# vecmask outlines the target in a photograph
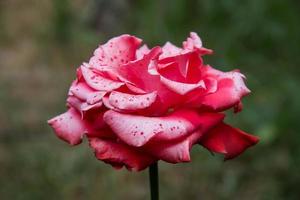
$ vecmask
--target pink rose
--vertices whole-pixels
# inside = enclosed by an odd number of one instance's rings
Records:
[[[236,113],[242,109],[241,98],[250,93],[244,82],[244,75],[237,71],[223,72],[203,63],[202,55],[211,54],[211,50],[202,47],[202,42],[196,33],[191,33],[181,49],[168,42],[162,47],[158,46],[150,49],[145,45],[139,48],[142,41],[134,36],[124,35],[114,38],[97,48],[88,63],[83,63],[77,70],[77,77],[70,87],[67,100],[68,111],[48,121],[56,133],[58,137],[73,145],[81,143],[83,136],[87,137],[91,147],[95,152],[97,158],[117,168],[125,166],[130,170],[142,170],[158,160],[163,160],[170,163],[189,162],[191,147],[198,143],[213,152],[224,154],[226,159],[231,159],[242,153],[244,150],[258,142],[258,138],[228,125],[223,122],[225,115],[223,111],[233,107]]]

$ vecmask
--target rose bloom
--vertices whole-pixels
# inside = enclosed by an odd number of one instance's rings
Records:
[[[76,145],[82,142],[82,138],[86,136],[97,158],[117,168],[125,167],[130,170],[142,170],[158,160],[162,160],[171,163],[187,162],[191,160],[190,151],[193,146],[198,144],[213,152],[224,154],[226,160],[240,155],[244,150],[258,142],[258,138],[228,125],[223,122],[225,115],[223,111],[233,108],[236,113],[242,109],[241,98],[250,93],[244,82],[244,75],[237,71],[223,72],[213,68],[203,62],[202,55],[211,54],[212,50],[204,48],[200,39],[197,34],[192,32],[180,48],[168,42],[163,46],[150,49],[145,45],[140,47],[142,40],[130,35],[123,35],[113,38],[97,48],[88,63],[83,63],[77,70],[77,78],[72,83],[68,94],[67,103],[68,111],[48,121],[54,130],[58,137],[72,145]]]

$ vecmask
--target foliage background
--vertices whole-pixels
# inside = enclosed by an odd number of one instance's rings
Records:
[[[70,199],[74,200],[95,199],[149,199],[147,171],[136,173],[114,170],[109,166],[97,161],[86,144],[72,148],[56,138],[52,131],[46,124],[47,119],[65,110],[64,104],[68,87],[75,75],[75,68],[88,58],[96,47],[111,37],[124,33],[135,34],[151,45],[162,44],[168,39],[178,45],[183,41],[191,30],[198,32],[202,38],[206,47],[214,49],[215,54],[206,58],[206,62],[222,70],[240,69],[248,78],[247,84],[253,93],[244,100],[244,110],[237,115],[229,114],[229,121],[242,129],[260,136],[262,141],[239,158],[224,163],[218,154],[214,157],[201,147],[194,148],[192,154],[193,163],[173,165],[160,163],[161,199],[207,199],[278,200],[282,199],[293,200],[300,199],[300,126],[299,57],[300,33],[300,1],[296,0],[223,0],[174,0],[170,1],[150,0],[19,0],[1,0],[0,6],[0,200]]]

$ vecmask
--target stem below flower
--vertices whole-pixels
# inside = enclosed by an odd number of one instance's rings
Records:
[[[159,200],[159,189],[158,172],[158,163],[156,162],[151,165],[150,164],[149,171],[150,184],[151,196],[151,200]]]

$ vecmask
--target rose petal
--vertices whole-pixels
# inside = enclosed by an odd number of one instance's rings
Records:
[[[133,113],[142,115],[153,116],[158,116],[165,113],[168,109],[168,106],[165,104],[161,102],[160,98],[157,97],[157,94],[156,97],[153,101],[155,102],[151,103],[152,99],[150,98],[149,97],[149,102],[141,102],[140,104],[135,104],[139,107],[135,107],[133,110],[135,102],[130,102],[130,104],[124,104],[123,108],[127,107],[127,109],[123,109],[117,105],[116,106],[116,107],[111,104],[110,102],[112,102],[114,104],[118,104],[118,102],[116,102],[110,101],[108,97],[104,97],[102,100],[102,101],[106,108],[119,112],[124,113]],[[145,94],[145,96],[149,95],[153,96],[152,95],[157,92],[155,92],[151,93]],[[147,98],[146,96],[146,101],[148,101]],[[132,107],[131,108],[131,109],[128,108]]]
[[[80,115],[75,109],[71,108],[66,112],[64,113],[49,120],[48,119],[48,124],[53,128],[55,132],[58,137],[72,145],[75,145],[81,143],[82,139],[83,136],[86,131],[87,128],[85,124],[81,119]]]
[[[133,111],[139,110],[147,108],[152,105],[155,101],[157,96],[157,92],[147,93],[149,94],[140,95],[128,94],[115,91],[112,91],[109,97],[109,103],[114,107],[120,110],[124,110]]]
[[[92,113],[85,119],[85,121],[87,125],[87,131],[86,135],[89,137],[105,138],[114,139],[116,138],[116,136],[106,123],[104,122],[103,118],[104,112],[102,111],[98,112]]]
[[[148,71],[148,67],[152,59],[156,59],[161,52],[160,46],[155,48],[151,49],[151,51],[141,59],[133,62],[132,62],[127,63],[129,64],[123,65],[118,69],[119,79],[125,82],[125,83],[129,83],[141,89],[141,90],[148,91],[153,88],[155,84],[159,84],[159,76],[155,75],[151,75]],[[150,91],[151,92],[154,90]]]
[[[122,66],[118,69],[119,79],[126,83],[127,87],[132,91],[136,93],[142,94],[149,93],[156,91],[162,103],[163,108],[169,107],[178,103],[181,99],[180,95],[179,95],[174,92],[170,90],[160,82],[160,76],[149,72],[149,65],[151,65],[151,62],[156,60],[159,55],[160,55],[161,51],[160,47],[155,47],[146,55],[140,60],[134,61]]]
[[[92,88],[96,90],[105,91],[111,91],[120,87],[125,84],[123,83],[111,80],[101,76],[98,74],[92,71],[87,63],[86,63],[81,66],[81,68],[82,74],[87,84]]]
[[[205,89],[205,85],[203,81],[202,80],[195,84],[182,83],[180,82],[173,81],[169,79],[165,78],[162,75],[161,78],[161,82],[167,87],[171,90],[181,95],[184,95],[193,90],[198,89]]]
[[[199,116],[199,127],[196,132],[191,133],[186,136],[181,138],[178,140],[169,140],[165,141],[160,139],[162,135],[158,134],[151,139],[144,147],[149,154],[156,156],[162,160],[172,163],[185,162],[190,162],[190,151],[192,146],[199,141],[200,138],[210,129],[214,126],[219,123],[223,120],[225,115],[221,113],[200,113]]]
[[[70,96],[68,97],[66,103],[67,101],[67,106],[70,107],[74,108],[75,109],[80,112],[82,111],[82,108],[81,107],[83,103],[83,101],[82,101],[78,98],[75,96]]]
[[[178,138],[182,137],[191,132],[197,129],[201,125],[202,121],[201,115],[194,111],[188,110],[180,110],[173,113],[167,116],[163,117],[147,117],[135,115],[123,114],[111,110],[104,113],[104,120],[118,136],[122,140],[128,144],[132,146],[142,146],[148,142],[148,141],[157,134],[159,134],[159,140],[169,140]]]
[[[163,76],[171,80],[188,83],[195,83],[200,81],[202,77],[201,73],[202,69],[201,68],[203,64],[203,61],[201,57],[197,53],[193,51],[194,52],[189,52],[179,55],[172,57],[168,57],[159,61],[158,63],[159,73]]]
[[[133,36],[127,35],[121,35],[121,36],[110,39],[106,44],[102,45],[98,48],[95,50],[94,55],[90,62],[95,68],[101,70],[103,66],[107,66],[112,68],[113,69],[118,68],[120,65],[128,63],[130,61],[135,60],[136,52],[137,48],[141,45],[142,40]]]
[[[86,100],[88,95],[91,93],[95,92],[95,90],[91,88],[84,82],[80,82],[77,80],[75,80],[72,84],[69,90],[69,95],[73,95],[80,99],[81,100]]]
[[[133,92],[139,94],[145,94],[148,93],[143,90],[132,84],[128,82],[126,83],[125,83],[128,89]]]
[[[211,54],[214,52],[210,49],[203,48],[203,45],[201,40],[197,33],[193,32],[191,32],[189,37],[188,37],[186,41],[183,42],[183,49],[186,50],[190,51],[193,50],[197,50],[200,55]]]
[[[116,70],[110,66],[102,65],[98,63],[100,62],[98,58],[94,56],[94,57],[91,58],[89,62],[89,66],[92,70],[97,72],[105,77],[109,78],[110,79],[118,81]]]
[[[102,107],[102,103],[101,101],[93,104],[89,104],[86,102],[79,100],[77,97],[73,96],[69,96],[67,99],[67,105],[74,108],[81,113],[81,117],[84,118],[88,111],[95,109],[100,108]]]
[[[193,52],[192,53],[188,53],[173,57],[170,57],[159,61],[160,67],[161,67],[159,71],[161,75],[161,82],[167,87],[171,90],[181,95],[184,95],[196,89],[204,89],[205,85],[203,80],[201,80],[201,72],[200,67],[201,69],[202,61],[198,55]]]
[[[87,103],[92,105],[96,103],[100,102],[106,93],[107,92],[99,91],[97,92],[95,92],[88,94],[86,101]]]
[[[136,54],[136,58],[137,60],[142,59],[144,55],[148,54],[150,51],[150,50],[146,44],[143,45],[143,46],[138,49],[137,48]]]
[[[183,42],[183,45],[184,49],[188,49],[193,50],[195,48],[202,48],[203,45],[201,40],[199,36],[198,37],[197,33],[193,32],[190,32],[190,36],[188,37],[186,41]]]
[[[88,111],[92,109],[99,108],[102,106],[102,102],[100,102],[93,104],[89,104],[85,102],[84,102],[81,107],[82,111],[84,112]]]
[[[221,153],[225,155],[225,160],[234,158],[240,154],[248,148],[254,145],[259,141],[258,137],[251,135],[248,134],[236,128],[230,126],[224,123],[220,123],[220,124],[211,130],[207,133],[205,135],[200,141],[200,144],[209,150],[217,153]]]
[[[90,138],[90,144],[91,148],[93,148],[95,152],[95,155],[98,159],[103,161],[114,166],[118,166],[118,168],[123,167],[121,166],[126,166],[127,169],[137,171],[143,170],[154,162],[155,162],[155,159],[144,153],[143,153],[136,149],[125,144],[117,142],[110,140],[106,140],[94,138]]]
[[[106,95],[105,98],[104,96],[102,100],[105,107],[112,110],[116,110],[116,108],[111,105],[108,97]]]
[[[162,48],[162,53],[159,58],[162,59],[167,58],[165,57],[170,57],[175,56],[181,54],[182,50],[182,49],[174,45],[170,42],[166,42],[164,46]]]
[[[167,67],[169,63],[174,63],[176,64],[174,68],[183,76],[181,77],[186,77],[187,75],[189,64],[189,55],[187,54],[183,54],[185,55],[180,55],[172,57],[168,57],[160,60],[159,63],[161,67],[162,65],[163,64],[167,64]]]
[[[89,104],[94,104],[101,101],[102,97],[107,93],[103,91],[96,91],[89,87],[86,83],[82,82],[74,81],[70,88],[70,92],[69,95],[73,95],[77,97],[79,99],[83,101],[85,101]]]
[[[203,95],[198,98],[195,98],[195,101],[191,103],[200,106],[202,105],[218,111],[222,111],[234,106],[240,102],[243,97],[250,93],[250,90],[246,86],[244,82],[244,76],[240,73],[235,71],[227,72],[222,72],[207,66],[203,71],[206,77],[213,78],[217,80],[217,89],[215,92],[211,92],[206,95]]]

